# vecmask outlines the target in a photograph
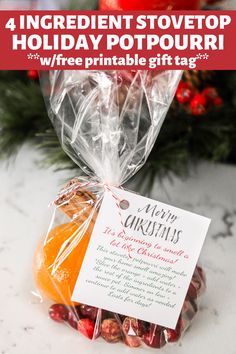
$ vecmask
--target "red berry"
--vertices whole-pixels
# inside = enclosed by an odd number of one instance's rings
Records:
[[[77,330],[78,328],[78,323],[80,319],[78,312],[76,308],[72,308],[74,309],[71,309],[71,311],[69,311],[68,319],[67,321],[69,325],[73,328]]]
[[[205,273],[201,267],[199,266],[197,266],[195,270],[194,275],[196,274],[196,276],[199,276],[204,284],[205,286],[206,284],[206,277]]]
[[[185,298],[185,299],[181,312],[181,314],[186,312],[188,307],[189,300]]]
[[[163,347],[166,343],[165,336],[164,338],[164,333],[161,327],[157,325],[151,324],[151,325],[147,333],[145,333],[143,338],[143,342],[150,347],[155,348],[159,348]]]
[[[142,321],[130,317],[126,317],[123,322],[122,328],[125,335],[125,342],[128,346],[133,347],[137,347],[141,346],[141,338],[139,338],[143,335],[144,331],[144,327]]]
[[[142,336],[144,332],[144,327],[142,321],[139,320],[134,318],[128,317],[126,317],[123,322],[122,328],[124,333],[131,336]]]
[[[191,108],[191,111],[192,115],[196,116],[200,116],[205,114],[206,112],[206,110],[204,106],[202,105],[198,105],[196,106]]]
[[[218,96],[214,99],[213,104],[216,106],[221,106],[223,103],[223,101],[221,97],[219,96]]]
[[[178,89],[184,87],[186,84],[182,79],[179,83],[177,90]]]
[[[215,101],[214,100],[218,95],[217,90],[213,87],[209,87],[205,88],[202,92],[202,94],[206,99],[207,101],[211,103],[211,102]]]
[[[67,308],[64,305],[60,304],[53,304],[49,309],[49,315],[51,319],[57,322],[63,322],[68,320],[69,312]]]
[[[205,274],[202,268],[198,266],[195,269],[192,279],[192,282],[195,287],[197,291],[198,296],[199,296],[203,293],[204,293],[206,286],[206,279]]]
[[[191,102],[190,101],[191,112],[192,114],[197,116],[202,115],[206,113],[206,107],[205,109],[207,102],[205,96],[201,94],[196,94],[193,98]]]
[[[198,296],[199,296],[204,292],[206,285],[206,281],[205,274],[202,268],[198,266],[195,269],[191,282],[189,286],[188,293],[187,291],[186,299],[192,301],[192,300],[196,300]]]
[[[141,346],[142,342],[141,343],[141,338],[137,336],[133,336],[125,335],[125,337],[124,341],[126,345],[132,348],[136,348]]]
[[[195,288],[197,292],[197,296],[200,297],[205,291],[205,285],[201,278],[199,277],[193,277],[192,282],[192,283]]]
[[[202,94],[196,94],[191,101],[191,107],[196,107],[197,105],[201,105],[205,107],[207,103],[207,101],[204,95]]]
[[[182,318],[180,317],[177,324],[176,328],[174,330],[169,328],[165,329],[165,337],[167,342],[170,343],[176,342],[180,339],[182,331]]]
[[[78,327],[77,328],[79,332],[85,336],[90,339],[93,339],[94,331],[94,322],[92,320],[88,319],[80,319],[78,323]]]
[[[181,313],[182,316],[186,321],[191,322],[195,316],[198,310],[198,307],[197,302],[189,299],[190,300],[185,300]],[[183,323],[182,330],[184,330],[184,320]]]
[[[190,86],[186,84],[188,86],[183,85],[183,86],[178,88],[176,92],[176,97],[179,102],[183,104],[184,104],[190,101],[193,95],[193,91],[191,87]]]
[[[120,341],[122,337],[121,328],[121,326],[117,320],[110,318],[112,319],[107,319],[103,320],[101,327],[101,335],[106,341],[111,343],[115,343]]]
[[[27,73],[28,78],[35,81],[39,79],[38,71],[36,70],[28,70]]]
[[[96,307],[89,306],[85,305],[81,305],[80,308],[80,312],[82,316],[90,319],[95,321],[97,316],[98,310]]]
[[[183,88],[188,88],[193,89],[193,87],[187,82],[183,82],[185,81],[181,80],[178,85],[177,90]]]
[[[189,286],[188,293],[187,291],[186,299],[195,300],[196,300],[198,296],[196,287],[195,287],[193,283],[191,282]]]
[[[171,329],[167,329],[165,333],[166,333],[166,339],[168,343],[178,342],[177,341],[179,340],[180,336],[180,334],[175,330]]]

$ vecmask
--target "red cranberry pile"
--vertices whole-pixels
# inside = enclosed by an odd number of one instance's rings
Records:
[[[98,309],[94,307],[85,305],[80,305],[73,307],[66,306],[61,304],[55,304],[50,307],[49,312],[51,319],[57,322],[64,322],[88,338],[92,340],[96,339],[101,336],[106,341],[110,343],[116,343],[122,341],[129,347],[139,347],[143,344],[153,348],[162,348],[165,344],[177,342],[183,333],[190,325],[198,310],[198,305],[197,301],[204,291],[206,282],[203,270],[197,265],[184,302],[184,303],[176,328],[174,330],[126,316],[117,314],[104,310]]]

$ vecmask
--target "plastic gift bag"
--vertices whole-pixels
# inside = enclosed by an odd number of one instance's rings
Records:
[[[205,288],[205,278],[202,269],[197,265],[175,330],[166,328],[134,318],[73,302],[71,298],[85,255],[106,186],[120,186],[134,175],[143,166],[153,147],[173,97],[182,73],[177,71],[53,71],[48,73],[43,73],[42,84],[50,118],[54,126],[64,151],[78,164],[86,176],[74,178],[62,189],[54,203],[54,214],[47,235],[39,244],[34,257],[34,278],[43,301],[47,301],[49,308],[49,315],[53,320],[67,324],[90,339],[101,337],[108,342],[115,343],[121,341],[132,347],[138,347],[142,345],[159,348],[170,342],[176,342],[190,324],[198,310],[198,299]]]

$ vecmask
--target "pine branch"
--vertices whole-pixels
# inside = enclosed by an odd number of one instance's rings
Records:
[[[2,77],[0,83],[0,158],[8,157],[17,152],[17,149],[27,140],[31,140],[35,138],[35,133],[40,130],[44,130],[49,124],[42,96],[38,84],[33,82],[26,83],[17,79],[16,81],[10,79],[8,83]]]
[[[161,177],[171,172],[181,175],[187,172],[189,161],[199,159],[207,159],[215,161],[228,161],[230,155],[230,161],[236,161],[236,153],[231,154],[236,146],[236,71],[218,71],[216,72],[185,72],[185,79],[192,80],[201,90],[203,85],[211,85],[215,86],[223,99],[224,104],[222,108],[214,108],[208,111],[205,115],[197,117],[191,115],[189,111],[176,101],[173,102],[153,150],[144,168],[148,180],[147,185],[151,185],[157,174]],[[25,141],[29,141],[43,151],[44,157],[42,164],[53,165],[57,169],[65,169],[78,168],[63,151],[48,118],[40,88],[37,82],[30,81],[27,77],[26,72],[14,71],[1,71],[0,76],[0,158],[5,158],[15,154],[19,148]]]

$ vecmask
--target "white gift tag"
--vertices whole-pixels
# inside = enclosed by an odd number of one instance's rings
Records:
[[[124,190],[113,187],[106,191],[94,228],[91,238],[72,297],[73,301],[79,302],[160,325],[165,327],[175,329],[193,273],[210,224],[210,219],[192,213]]]

